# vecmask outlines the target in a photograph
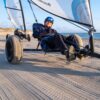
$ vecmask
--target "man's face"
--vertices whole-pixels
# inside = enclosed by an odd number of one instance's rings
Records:
[[[51,28],[53,24],[52,22],[48,21],[47,20],[44,24],[46,27]]]

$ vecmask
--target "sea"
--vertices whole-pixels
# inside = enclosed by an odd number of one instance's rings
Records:
[[[84,39],[88,39],[89,37],[90,36],[86,33],[76,33]],[[94,39],[100,39],[100,33],[94,33],[94,37],[93,35]],[[71,34],[67,33],[63,33],[63,35],[68,36],[66,35],[75,34],[73,33],[69,33]]]
[[[89,35],[87,33],[74,33],[76,34],[77,34],[83,38],[81,39],[89,39]],[[94,33],[94,37],[93,35],[94,39],[99,40],[100,40],[100,33]],[[73,33],[69,33],[71,34],[67,33],[61,33],[66,36],[73,34],[75,34]],[[5,36],[0,36],[0,40],[5,40]]]

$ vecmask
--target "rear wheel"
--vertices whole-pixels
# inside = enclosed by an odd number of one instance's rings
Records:
[[[21,59],[22,59],[23,53],[22,45],[20,39],[16,36],[12,35],[14,36],[9,36],[6,41],[6,43],[5,50],[7,59],[9,63],[16,64],[20,63]]]
[[[83,40],[82,39],[79,35],[75,34],[75,37],[80,49],[83,48]]]

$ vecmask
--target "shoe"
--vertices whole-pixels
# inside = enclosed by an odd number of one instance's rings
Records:
[[[30,35],[29,34],[25,34],[25,39],[28,39],[26,40],[31,41]]]
[[[70,61],[68,62],[75,60],[76,59],[76,55],[74,53],[70,53],[69,50],[65,50],[65,54],[67,61]]]

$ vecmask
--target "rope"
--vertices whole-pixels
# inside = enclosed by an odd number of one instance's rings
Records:
[[[30,7],[34,17],[36,23],[38,23],[37,17],[36,16],[32,7],[31,2],[32,1],[28,0]]]

